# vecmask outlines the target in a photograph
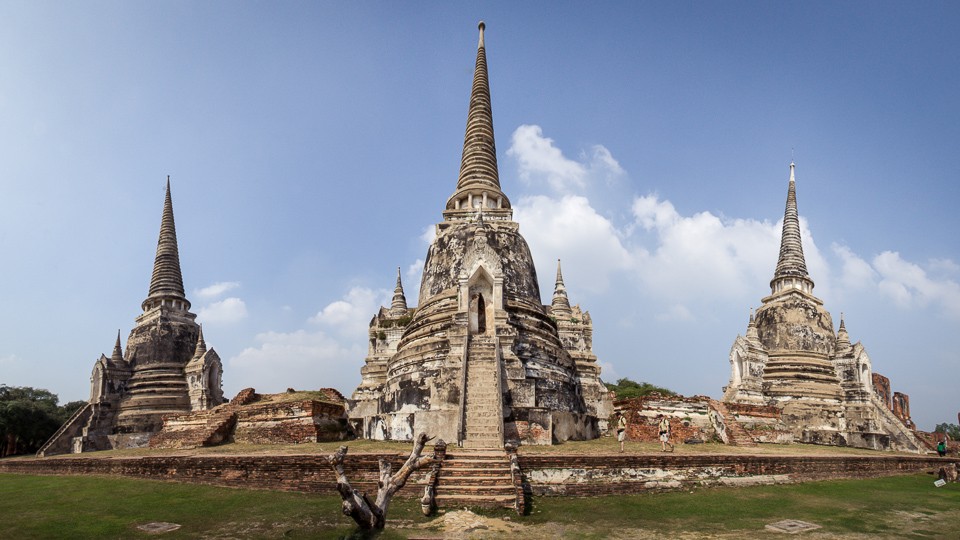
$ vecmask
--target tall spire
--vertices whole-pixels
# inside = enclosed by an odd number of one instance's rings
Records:
[[[571,313],[571,309],[562,276],[560,260],[558,258],[555,289],[552,301],[552,310],[554,314],[567,314]]]
[[[510,209],[509,202],[500,187],[492,115],[492,110],[488,78],[484,38],[485,24],[481,21],[479,25],[479,37],[476,63],[463,147],[460,171],[456,191],[447,202],[447,210],[467,210],[483,205],[487,208]]]
[[[778,261],[771,285],[772,294],[790,288],[799,289],[811,295],[814,284],[809,277],[802,248],[800,229],[796,198],[795,173],[795,163],[791,162],[788,192],[782,229],[781,243]]]
[[[163,300],[170,300],[170,305],[178,305],[187,311],[190,307],[190,302],[186,299],[184,289],[180,265],[170,186],[170,178],[168,175],[160,232],[153,271],[148,296],[142,306],[145,311],[157,306]]]
[[[406,312],[407,308],[407,304],[402,285],[401,278],[401,271],[399,266],[398,269],[395,289],[391,305],[391,311],[401,311]]]

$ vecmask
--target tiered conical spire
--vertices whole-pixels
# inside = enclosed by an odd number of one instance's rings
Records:
[[[401,278],[401,271],[399,266],[398,269],[395,289],[391,305],[391,311],[402,311],[406,312],[407,308],[407,304],[402,285]]]
[[[789,288],[798,288],[812,294],[813,284],[808,274],[802,247],[796,197],[795,174],[795,163],[791,162],[788,192],[782,229],[781,243],[778,261],[771,285],[772,293]]]
[[[552,301],[552,310],[554,314],[567,314],[571,313],[571,308],[563,280],[560,259],[558,259],[555,289]]]
[[[170,179],[168,175],[167,179],[165,199],[156,255],[148,296],[142,305],[145,311],[155,306],[160,300],[167,299],[180,301],[186,310],[190,308],[190,304],[185,295],[180,265],[170,186]]]
[[[461,162],[460,172],[456,191],[447,204],[447,210],[477,206],[466,202],[469,195],[479,198],[487,197],[487,208],[510,209],[509,202],[500,187],[492,115],[492,110],[488,78],[484,39],[485,24],[481,21],[479,25],[479,38],[477,56]]]

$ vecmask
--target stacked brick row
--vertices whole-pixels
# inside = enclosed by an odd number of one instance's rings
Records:
[[[518,460],[526,484],[533,495],[592,496],[687,488],[691,486],[769,484],[811,480],[874,477],[933,471],[960,465],[960,459],[925,456],[782,456],[657,454],[649,455],[520,455]],[[292,455],[288,456],[177,456],[120,458],[66,457],[6,460],[0,461],[0,473],[69,475],[110,475],[247,488],[336,494],[336,481],[325,455]],[[347,454],[345,468],[354,487],[371,494],[376,492],[379,458],[388,458],[397,471],[407,457],[400,454]],[[398,496],[420,497],[429,468],[413,474]]]

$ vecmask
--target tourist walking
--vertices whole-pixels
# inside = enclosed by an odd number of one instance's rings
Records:
[[[620,447],[619,452],[622,453],[624,452],[624,444],[626,433],[626,428],[627,426],[625,417],[622,412],[623,411],[616,411],[617,425],[617,438]]]
[[[944,436],[939,442],[936,448],[938,453],[940,457],[945,457],[946,453],[946,437]]]
[[[659,422],[658,426],[659,436],[663,452],[667,452],[667,446],[669,446],[672,453],[674,450],[674,445],[670,443],[671,427],[669,419],[662,414],[658,415]]]

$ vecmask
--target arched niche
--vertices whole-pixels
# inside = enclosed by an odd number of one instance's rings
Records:
[[[466,291],[468,311],[469,331],[471,335],[493,335],[493,328],[495,301],[495,285],[493,277],[486,270],[483,266],[478,266],[466,283]]]
[[[105,398],[106,382],[106,374],[103,366],[101,362],[95,363],[91,378],[91,395],[90,399],[91,403],[95,403],[101,401]]]

